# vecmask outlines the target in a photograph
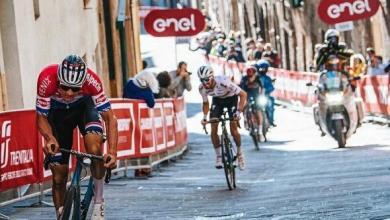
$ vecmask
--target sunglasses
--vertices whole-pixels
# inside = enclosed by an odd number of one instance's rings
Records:
[[[77,92],[81,90],[81,88],[75,87],[70,87],[63,85],[58,86],[63,90],[65,91],[72,90],[72,92]]]
[[[199,80],[203,83],[208,83],[211,79],[211,77],[207,78],[202,78]]]

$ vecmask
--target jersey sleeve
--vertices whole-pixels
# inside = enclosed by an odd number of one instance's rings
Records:
[[[199,93],[201,94],[203,102],[208,102],[208,99],[206,91],[202,85],[200,85],[199,88]]]
[[[111,109],[111,105],[109,101],[109,100],[104,92],[102,83],[97,74],[92,71],[92,70],[88,69],[88,73],[85,84],[86,88],[90,93],[96,109],[97,109],[99,113],[105,112]]]
[[[227,87],[229,91],[236,95],[238,95],[241,91],[242,89],[237,85],[230,80],[228,79],[226,79],[224,83]]]
[[[51,65],[42,70],[40,74],[39,75],[37,82],[37,87],[36,108],[36,112],[41,115],[47,116],[48,115],[51,103],[51,96],[55,93],[57,85],[57,71],[58,65]]]

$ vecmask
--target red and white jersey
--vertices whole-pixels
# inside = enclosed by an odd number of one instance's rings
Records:
[[[87,76],[85,81],[81,88],[81,92],[79,95],[75,96],[73,100],[69,101],[65,101],[60,95],[58,91],[59,82],[58,80],[57,73],[59,66],[58,64],[50,65],[43,69],[39,75],[37,85],[37,90],[36,109],[38,114],[47,115],[50,109],[65,109],[70,108],[81,102],[87,98],[91,97],[95,105],[95,108],[100,112],[104,112],[112,108],[111,107],[110,103],[103,90],[102,84],[97,74],[88,68],[87,71]]]
[[[220,75],[214,77],[214,79],[216,83],[215,87],[212,89],[207,89],[201,84],[199,87],[199,91],[202,96],[203,102],[207,102],[208,101],[207,96],[209,96],[221,98],[225,98],[237,95],[241,92],[241,88],[237,85],[232,82],[228,76]]]

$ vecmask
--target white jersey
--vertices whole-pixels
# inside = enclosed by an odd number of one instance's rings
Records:
[[[229,77],[223,75],[219,75],[214,77],[214,79],[216,83],[215,87],[212,89],[207,89],[201,84],[199,87],[199,91],[202,96],[203,102],[207,102],[208,100],[208,96],[223,98],[231,97],[237,95],[241,92],[241,88],[237,85],[232,82]]]

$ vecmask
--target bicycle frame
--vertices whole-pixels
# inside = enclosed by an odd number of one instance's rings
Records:
[[[81,174],[83,167],[89,166],[82,160],[85,158],[94,159],[102,161],[104,160],[104,156],[98,156],[84,153],[71,150],[59,149],[63,152],[69,153],[77,157],[77,163],[76,168],[74,172],[70,186],[69,186],[65,195],[65,202],[63,211],[61,219],[68,220],[73,209],[72,220],[82,220],[86,219],[86,218],[90,204],[94,195],[94,189],[93,178],[91,177],[88,184],[87,190],[84,197],[81,202],[81,189],[80,191]],[[108,183],[111,176],[111,170],[107,169],[106,177],[104,182]]]
[[[77,156],[77,162],[76,169],[73,175],[70,187],[68,188],[74,187],[76,188],[76,192],[74,197],[73,200],[74,200],[73,217],[74,220],[85,219],[91,202],[94,195],[94,188],[93,179],[94,178],[90,177],[86,193],[82,201],[80,203],[81,197],[80,186],[81,178],[81,174],[83,167],[87,166],[83,161],[82,157]]]
[[[224,167],[225,175],[229,190],[233,190],[235,187],[236,189],[235,167],[236,167],[234,163],[237,158],[233,149],[232,146],[226,126],[226,121],[231,121],[235,119],[225,117],[227,112],[224,112],[222,116],[217,120],[210,121],[207,123],[217,123],[221,122],[222,133],[220,139],[222,146],[221,150],[222,152],[222,160]],[[204,127],[205,133],[208,134],[205,125]]]

